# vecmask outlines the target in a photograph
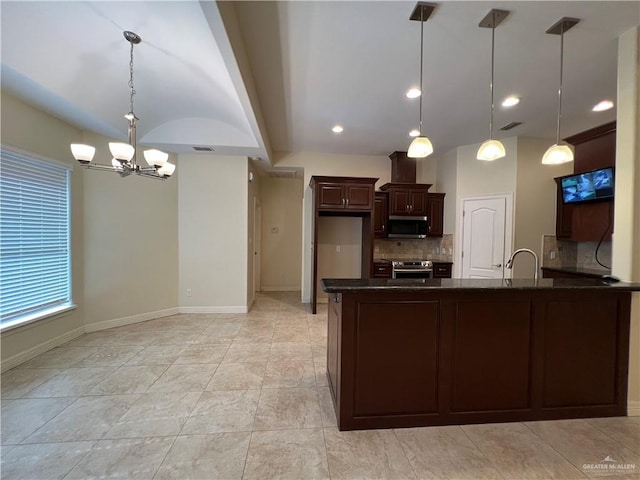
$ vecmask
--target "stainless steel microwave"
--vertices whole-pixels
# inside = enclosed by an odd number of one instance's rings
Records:
[[[422,239],[427,237],[428,231],[428,216],[389,216],[387,226],[388,238]]]

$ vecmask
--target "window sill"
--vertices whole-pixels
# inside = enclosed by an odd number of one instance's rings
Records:
[[[67,305],[58,306],[44,310],[12,320],[4,322],[0,325],[0,332],[4,332],[49,318],[71,311],[77,308],[77,304],[65,304]]]

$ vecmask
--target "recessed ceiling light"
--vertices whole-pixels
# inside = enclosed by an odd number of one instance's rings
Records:
[[[344,129],[343,128],[343,127],[339,125],[334,125],[336,126],[332,127],[332,131],[335,133],[342,133]]]
[[[410,137],[416,137],[420,135],[420,134],[419,130],[415,129],[409,132],[409,134]]]
[[[421,94],[421,93],[420,89],[414,87],[414,88],[409,89],[406,93],[406,97],[411,99],[419,97]]]
[[[599,112],[608,110],[614,107],[614,103],[612,101],[608,100],[605,100],[601,101],[592,108],[592,111]]]
[[[520,98],[516,96],[510,96],[505,98],[502,102],[502,106],[505,107],[511,107],[516,105],[520,102]]]

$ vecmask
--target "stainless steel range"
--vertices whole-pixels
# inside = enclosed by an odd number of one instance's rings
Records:
[[[433,278],[433,265],[431,261],[425,260],[401,260],[403,261],[390,260],[392,267],[392,278],[416,278],[420,279],[429,278]]]

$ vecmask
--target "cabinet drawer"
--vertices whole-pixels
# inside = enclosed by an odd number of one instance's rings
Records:
[[[433,278],[452,278],[452,264],[448,263],[433,263]]]
[[[392,278],[392,265],[385,263],[374,263],[373,272],[373,278]]]

